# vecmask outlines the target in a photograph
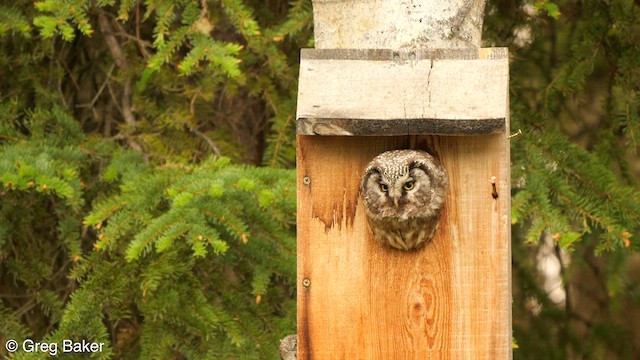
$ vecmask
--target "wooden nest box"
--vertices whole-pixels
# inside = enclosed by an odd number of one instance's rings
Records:
[[[315,48],[301,50],[297,119],[298,259],[298,359],[508,359],[512,358],[508,61],[506,48],[479,48],[484,1],[448,1],[314,0]],[[433,240],[418,251],[402,251],[384,247],[371,236],[358,186],[366,165],[377,155],[391,149],[417,149],[427,151],[440,161],[448,175],[449,183],[442,218]]]

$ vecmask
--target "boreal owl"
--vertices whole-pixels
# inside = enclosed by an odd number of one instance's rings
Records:
[[[375,237],[383,244],[400,250],[412,250],[420,248],[431,240],[438,226],[447,190],[448,178],[444,168],[428,152],[416,150],[394,150],[385,152],[375,157],[367,166],[360,184],[360,192],[363,198],[367,219]]]

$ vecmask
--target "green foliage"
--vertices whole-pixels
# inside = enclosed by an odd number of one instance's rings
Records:
[[[288,170],[261,169],[230,165],[228,159],[208,159],[196,167],[180,165],[151,169],[146,174],[121,175],[121,192],[97,202],[84,221],[86,225],[97,227],[98,241],[94,244],[98,251],[122,256],[128,263],[142,263],[137,303],[144,318],[153,320],[144,323],[140,354],[151,357],[163,357],[175,351],[198,358],[223,355],[220,349],[235,349],[256,358],[266,351],[273,351],[283,330],[265,337],[253,331],[248,334],[241,329],[263,327],[255,320],[269,321],[258,309],[263,306],[275,306],[274,311],[280,308],[283,294],[274,296],[278,291],[270,288],[270,279],[295,279],[295,240],[290,229],[295,210],[294,191],[294,173]],[[265,191],[279,201],[261,205],[257,195]],[[251,304],[264,295],[272,304]],[[256,343],[263,344],[261,349],[255,347]],[[205,344],[197,339],[208,339]],[[238,280],[246,277],[247,283]],[[190,343],[198,344],[191,349]]]
[[[535,131],[529,131],[537,136],[522,139],[519,145],[524,148],[514,154],[514,159],[523,166],[513,168],[513,177],[524,184],[517,186],[512,208],[514,222],[521,224],[531,223],[526,239],[530,242],[536,242],[544,230],[559,235],[561,244],[571,245],[580,235],[573,232],[577,230],[584,235],[601,229],[601,241],[596,248],[597,252],[624,248],[630,246],[626,242],[631,231],[637,228],[640,223],[640,194],[633,187],[620,185],[613,172],[594,155],[567,141],[566,137],[552,131],[543,134]]]
[[[62,103],[82,125],[84,131],[121,141],[141,149],[155,160],[201,160],[211,152],[243,162],[291,167],[294,162],[293,142],[294,134],[295,89],[299,47],[311,45],[312,10],[310,1],[272,2],[266,6],[262,1],[133,1],[47,0],[34,3],[19,0],[0,9],[0,75],[3,79],[2,92],[4,99],[21,99],[18,105],[23,111],[39,104]]]
[[[560,16],[561,15],[560,10],[557,4],[544,0],[540,1],[539,1],[534,4],[534,8],[537,10],[544,10],[547,14],[549,16],[557,20]]]
[[[0,7],[0,317],[0,341],[9,338],[62,343],[62,338],[106,343],[98,358],[274,358],[279,339],[295,331],[295,298],[291,283],[295,280],[294,233],[295,189],[293,171],[235,165],[239,162],[285,167],[295,163],[293,120],[298,48],[311,42],[311,1],[281,2],[156,0],[152,1],[112,0],[43,0],[36,3],[20,0]],[[17,353],[14,358],[35,358],[36,354]],[[0,347],[0,357],[8,354]]]
[[[49,38],[55,35],[61,35],[63,39],[69,41],[74,39],[76,28],[84,35],[91,35],[93,31],[88,18],[86,11],[90,4],[90,2],[83,0],[64,0],[46,0],[35,3],[36,9],[44,13],[49,13],[52,15],[45,15],[37,16],[33,19],[33,23],[39,28],[41,36],[45,38]]]
[[[8,7],[0,4],[0,37],[4,37],[8,34],[18,34],[23,37],[30,38],[31,27],[30,23],[20,11],[13,7]]]
[[[294,171],[234,165],[226,158],[210,158],[194,166],[168,162],[159,166],[147,164],[139,154],[118,149],[114,143],[86,139],[75,121],[58,107],[48,112],[39,108],[24,115],[4,118],[0,154],[1,238],[0,257],[2,306],[2,337],[21,340],[28,337],[61,344],[64,339],[87,340],[106,344],[99,358],[173,358],[180,356],[195,358],[220,358],[234,354],[252,358],[272,358],[280,338],[294,330],[295,304],[291,297],[290,283],[295,279],[295,240],[292,228],[295,211],[295,175]],[[29,358],[37,354],[17,353],[16,358]],[[28,316],[27,326],[19,319]]]
[[[488,3],[484,38],[495,44],[511,44],[511,128],[523,133],[511,140],[513,196],[512,201],[514,279],[514,333],[519,348],[514,352],[515,358],[550,359],[582,358],[587,359],[615,358],[629,359],[638,357],[639,325],[625,315],[639,307],[640,279],[632,271],[640,245],[640,200],[637,149],[638,117],[640,66],[640,7],[635,1],[584,1],[579,3],[567,1],[500,1]],[[553,304],[544,288],[535,255],[542,243],[540,239],[551,239],[557,258],[562,259],[561,275],[568,297],[563,304]]]
[[[65,201],[72,209],[77,211],[82,205],[82,186],[78,178],[78,166],[81,165],[83,156],[77,146],[83,135],[75,120],[58,108],[51,111],[44,111],[39,109],[27,115],[26,120],[23,124],[30,133],[30,146],[26,146],[21,142],[15,142],[4,148],[3,156],[0,160],[0,181],[7,190],[22,192],[32,190],[46,194],[54,194]],[[9,131],[7,136],[13,135],[22,138],[19,134]],[[12,119],[6,119],[6,124],[10,123]]]

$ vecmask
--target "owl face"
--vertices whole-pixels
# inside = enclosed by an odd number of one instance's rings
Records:
[[[360,189],[368,220],[374,234],[378,239],[392,247],[405,250],[414,249],[429,241],[437,228],[446,194],[448,179],[443,167],[429,154],[423,151],[413,150],[396,150],[383,153],[374,158],[367,167],[360,183]]]
[[[382,217],[393,217],[402,220],[406,220],[413,217],[425,215],[424,211],[430,211],[427,205],[433,198],[433,190],[431,187],[431,181],[424,169],[419,167],[412,163],[402,168],[396,169],[399,171],[389,171],[393,169],[372,168],[369,175],[366,179],[365,190],[365,199],[368,204],[372,214]]]

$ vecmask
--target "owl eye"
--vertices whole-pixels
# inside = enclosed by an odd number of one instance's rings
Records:
[[[380,190],[383,192],[387,192],[388,190],[388,185],[383,183],[381,184],[380,185]]]
[[[403,188],[408,191],[413,189],[415,185],[416,184],[412,181],[409,181],[404,184]]]

